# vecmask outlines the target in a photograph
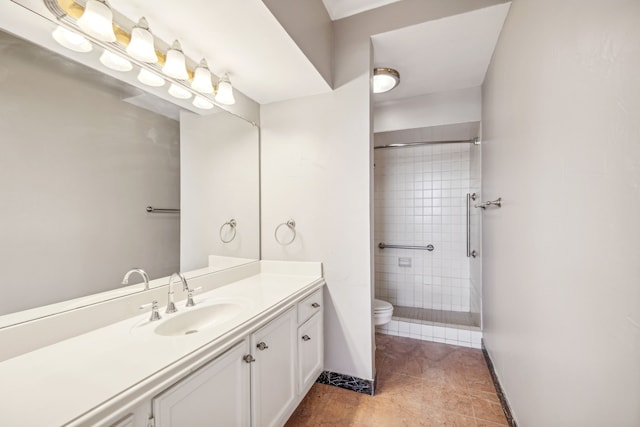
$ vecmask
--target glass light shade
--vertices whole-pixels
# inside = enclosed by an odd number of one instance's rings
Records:
[[[155,49],[154,42],[154,38],[148,28],[147,20],[143,17],[139,21],[137,25],[132,30],[131,39],[126,49],[127,53],[133,58],[146,63],[158,63],[158,58]]]
[[[210,102],[204,98],[199,96],[196,96],[192,104],[198,108],[208,110],[213,108],[214,105]]]
[[[226,105],[231,105],[235,103],[235,99],[233,93],[233,89],[229,79],[225,73],[225,76],[218,82],[218,86],[217,91],[215,96],[215,100],[220,103]]]
[[[104,1],[94,0],[88,0],[83,14],[77,21],[78,26],[87,34],[100,40],[106,42],[116,42],[116,37],[113,28],[113,15],[111,10]]]
[[[373,85],[373,93],[382,93],[387,92],[395,88],[399,84],[400,78],[398,71],[390,68],[374,68]]]
[[[191,98],[192,94],[192,93],[185,89],[177,85],[173,84],[172,83],[168,91],[169,94],[176,98],[183,99],[187,99]]]
[[[164,86],[166,80],[161,77],[145,69],[140,69],[137,79],[142,83],[149,86],[155,87],[159,87]]]
[[[179,42],[176,40],[166,54],[166,60],[162,69],[163,73],[170,77],[181,80],[187,80],[189,76],[186,67],[186,62],[185,57],[181,49]]]
[[[191,86],[193,89],[198,91],[202,93],[211,94],[215,91],[214,90],[211,79],[211,73],[208,68],[208,66],[205,59],[202,59],[199,65],[194,72],[194,77]]]
[[[66,48],[76,52],[86,53],[92,51],[93,47],[91,43],[83,36],[73,31],[67,29],[59,25],[52,33],[52,37],[61,45]]]
[[[119,55],[106,50],[105,50],[99,59],[102,64],[111,69],[116,71],[120,71],[124,72],[132,70],[133,66],[130,61],[123,57]]]

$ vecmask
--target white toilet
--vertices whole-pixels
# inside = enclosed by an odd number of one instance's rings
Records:
[[[374,323],[376,326],[383,325],[391,321],[393,313],[393,307],[391,303],[378,299],[374,299]]]

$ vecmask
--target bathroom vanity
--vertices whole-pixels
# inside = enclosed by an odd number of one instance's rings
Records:
[[[323,281],[320,263],[305,263],[260,261],[218,272],[199,271],[186,274],[190,289],[203,288],[193,295],[196,305],[185,308],[186,294],[175,288],[177,313],[165,314],[167,286],[158,288],[0,330],[3,346],[17,345],[21,335],[34,347],[38,347],[32,332],[37,330],[59,338],[56,342],[33,349],[0,362],[0,424],[15,426],[85,425],[130,427],[223,425],[228,426],[274,426],[283,425],[323,370]],[[64,336],[60,327],[62,322],[84,322],[92,327],[75,336]],[[150,321],[150,312],[138,308],[153,301],[159,301],[161,320]]]

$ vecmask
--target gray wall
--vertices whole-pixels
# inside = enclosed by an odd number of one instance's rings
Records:
[[[140,94],[98,73],[2,33],[0,37],[0,198],[0,268],[2,272],[0,314],[12,312],[118,287],[124,273],[133,266],[144,268],[153,277],[168,275],[179,267],[179,217],[175,215],[148,215],[145,206],[179,207],[179,129],[178,122],[125,103],[120,98]]]
[[[596,1],[514,0],[488,73],[483,89],[483,200],[503,196],[503,208],[486,210],[483,220],[483,294],[485,343],[520,426],[640,426],[640,124],[640,2],[633,0]]]

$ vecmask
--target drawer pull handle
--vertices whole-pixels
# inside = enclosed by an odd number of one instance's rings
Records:
[[[257,344],[257,348],[262,351],[265,350],[269,348],[268,345],[267,346],[265,342],[261,342]]]
[[[243,359],[246,363],[251,363],[255,361],[255,358],[250,354],[248,354],[244,356]]]
[[[303,335],[302,338],[303,341],[308,341],[312,339],[307,335]]]
[[[314,308],[319,308],[320,306],[321,305],[316,302],[315,302],[310,305]]]

